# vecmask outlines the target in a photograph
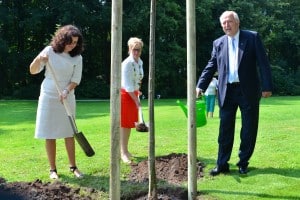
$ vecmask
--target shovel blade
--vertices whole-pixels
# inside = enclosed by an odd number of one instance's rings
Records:
[[[82,132],[77,132],[79,133],[75,133],[74,136],[79,145],[80,145],[82,149],[88,157],[90,157],[94,155],[95,153],[93,149],[86,138],[83,134]]]
[[[149,131],[149,127],[144,123],[137,123],[135,124],[136,128],[136,131],[141,132],[148,132]]]

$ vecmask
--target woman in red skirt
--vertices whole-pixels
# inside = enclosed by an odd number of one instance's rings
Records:
[[[138,96],[141,93],[139,92],[141,81],[144,75],[143,68],[143,62],[140,58],[143,46],[143,43],[141,39],[133,37],[128,40],[129,55],[122,63],[121,91],[121,133],[120,137],[121,153],[121,158],[123,162],[127,163],[131,163],[131,155],[128,150],[128,143],[131,131],[131,128],[135,128],[135,122],[138,122],[138,110],[140,103]]]

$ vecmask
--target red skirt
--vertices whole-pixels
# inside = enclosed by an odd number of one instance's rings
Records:
[[[138,122],[138,109],[134,101],[125,89],[121,89],[121,127],[124,128],[135,128],[135,122]],[[134,93],[137,97],[139,92],[139,91],[134,91]]]

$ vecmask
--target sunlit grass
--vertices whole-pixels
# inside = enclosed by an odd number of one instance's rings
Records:
[[[230,161],[231,175],[212,177],[208,176],[209,170],[214,167],[216,161],[217,149],[218,126],[219,122],[218,108],[216,107],[214,118],[209,118],[206,126],[197,129],[197,151],[198,159],[206,165],[203,178],[198,180],[198,189],[203,199],[300,199],[299,191],[300,183],[300,133],[300,97],[272,97],[261,101],[259,132],[255,151],[249,165],[250,169],[248,176],[240,176],[235,165],[238,159],[240,115],[237,116],[236,133],[232,156]],[[37,101],[0,101],[0,177],[4,177],[8,181],[32,181],[39,179],[45,182],[49,182],[48,163],[43,140],[34,139],[35,118]],[[82,180],[74,179],[68,168],[68,162],[63,140],[58,140],[57,151],[57,167],[62,181],[75,186],[90,187],[102,192],[103,199],[108,199],[110,166],[110,124],[109,101],[77,101],[77,121],[78,129],[83,132],[96,152],[95,157],[86,157],[78,145],[76,150],[78,167],[86,174],[86,178]],[[182,111],[176,103],[176,99],[161,99],[155,101],[155,123],[156,155],[160,156],[172,153],[187,153],[187,121]],[[139,133],[133,130],[130,140],[129,149],[140,161],[148,158],[148,135],[144,133]],[[130,185],[126,180],[131,168],[121,162],[122,193],[136,190],[137,185]],[[143,100],[144,119],[148,122],[148,113],[147,102]]]

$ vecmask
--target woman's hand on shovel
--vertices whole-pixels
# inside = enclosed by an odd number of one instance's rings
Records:
[[[69,93],[69,90],[68,89],[64,89],[61,93],[60,96],[60,100],[62,104],[63,102],[63,100],[66,99]]]
[[[135,101],[135,102],[138,109],[139,109],[140,106],[141,108],[141,104],[139,100]]]

